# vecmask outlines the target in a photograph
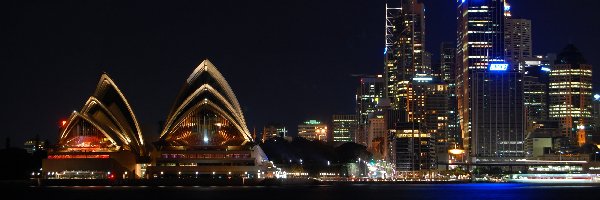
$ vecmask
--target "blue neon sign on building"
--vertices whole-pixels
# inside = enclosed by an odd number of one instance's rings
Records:
[[[508,70],[509,64],[507,63],[490,63],[489,66],[489,70],[492,71],[504,71]]]

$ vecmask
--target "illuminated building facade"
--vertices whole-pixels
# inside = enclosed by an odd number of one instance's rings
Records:
[[[549,115],[551,119],[560,121],[561,134],[571,140],[571,144],[581,146],[587,142],[591,138],[592,96],[592,66],[587,63],[583,56],[574,45],[567,45],[557,57],[550,73],[550,85],[549,90],[550,102]]]
[[[277,137],[286,137],[288,131],[284,125],[279,123],[271,123],[264,126],[262,136],[262,141],[264,142],[272,138]]]
[[[405,171],[418,171],[435,169],[436,165],[436,159],[434,145],[435,147],[435,142],[431,135],[420,131],[422,125],[419,123],[411,123],[396,123],[396,127],[394,130],[394,139],[392,143],[393,146],[391,156],[396,167],[396,171],[404,172]]]
[[[207,175],[242,176],[252,178],[260,178],[270,165],[266,156],[259,146],[253,144],[253,140],[246,124],[241,108],[233,91],[223,76],[209,60],[204,60],[192,73],[184,83],[182,88],[174,103],[158,141],[154,143],[157,150],[152,154],[153,164],[146,169],[149,178],[195,177]]]
[[[402,0],[395,3],[386,4],[386,36],[385,61],[386,91],[387,97],[391,98],[392,109],[405,109],[406,90],[411,79],[417,74],[431,74],[431,65],[426,65],[427,56],[425,50],[425,11],[424,4],[415,0]]]
[[[24,148],[27,152],[31,154],[37,151],[42,151],[46,149],[46,142],[41,140],[37,137],[36,138],[28,140],[24,143]]]
[[[447,83],[451,83],[455,82],[456,50],[456,45],[453,43],[447,42],[443,42],[440,47],[440,61],[441,75],[440,77],[442,81]]]
[[[43,161],[43,168],[48,178],[131,178],[143,176],[142,166],[136,163],[142,162],[148,153],[145,149],[143,137],[136,118],[130,105],[121,91],[107,74],[103,74],[93,94],[86,102],[80,112],[74,111],[70,117],[61,124],[59,140],[57,147],[49,151],[48,158]]]
[[[526,59],[532,58],[532,48],[531,25],[531,20],[523,19],[514,19],[508,16],[505,20],[505,24],[504,28],[505,34],[506,61],[512,65],[517,67],[521,63]]]
[[[457,96],[460,125],[464,147],[468,151],[472,161],[479,162],[505,160],[515,160],[524,156],[524,116],[522,75],[517,66],[511,65],[505,61],[504,34],[505,7],[504,0],[466,0],[457,2],[458,6],[457,68]]]
[[[358,115],[358,127],[353,139],[355,143],[361,144],[367,146],[368,137],[367,130],[368,119],[370,114],[381,109],[377,106],[383,98],[384,100],[385,90],[385,78],[381,75],[374,76],[366,76],[360,78],[360,85],[357,89],[356,100],[356,111]]]
[[[434,81],[431,77],[415,77],[408,88],[407,101],[406,121],[397,122],[394,132],[393,143],[393,158],[398,171],[414,171],[435,169],[437,157],[438,152],[440,156],[440,162],[447,162],[448,140],[448,85],[444,83]]]
[[[529,134],[535,131],[540,126],[540,122],[548,120],[549,100],[549,95],[548,91],[549,85],[549,76],[551,68],[550,64],[554,62],[556,56],[550,54],[546,56],[539,55],[531,58],[523,59],[520,66],[521,66],[524,72],[524,77],[523,81],[524,89],[524,102],[526,114],[526,133]]]
[[[327,135],[328,131],[327,124],[321,122],[317,120],[308,120],[303,123],[298,125],[298,136],[312,141],[316,140],[325,142],[329,141]]]
[[[383,112],[377,111],[379,112],[371,113],[369,116],[367,127],[367,133],[368,137],[367,144],[367,149],[374,154],[374,156],[378,158],[385,157],[386,151],[385,147],[388,141],[388,138],[386,133],[387,131]]]
[[[358,130],[357,125],[358,127],[358,122],[357,115],[333,115],[332,118],[332,138],[334,142],[352,142],[356,132]]]
[[[442,43],[441,46],[440,65],[441,71],[441,75],[440,77],[442,82],[447,84],[448,92],[447,91],[448,97],[448,126],[447,131],[448,137],[448,144],[453,145],[462,146],[462,140],[460,128],[460,123],[458,115],[458,105],[456,91],[456,45],[453,43]]]

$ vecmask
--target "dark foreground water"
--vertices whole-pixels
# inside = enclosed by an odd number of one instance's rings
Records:
[[[56,199],[63,200],[72,199],[87,200],[100,199],[104,200],[125,199],[131,200],[136,199],[150,200],[157,199],[165,200],[184,199],[205,199],[209,200],[220,199],[253,200],[271,199],[286,200],[310,200],[314,199],[341,200],[380,200],[384,198],[391,200],[437,199],[450,200],[454,199],[467,200],[484,199],[489,200],[500,199],[513,200],[550,200],[554,199],[569,200],[600,199],[600,185],[565,186],[551,185],[505,184],[405,184],[375,185],[359,184],[355,185],[298,186],[181,186],[77,186],[19,187],[3,187],[3,197],[17,196],[3,199]]]

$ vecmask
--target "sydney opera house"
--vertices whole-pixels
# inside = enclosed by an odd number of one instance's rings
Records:
[[[228,176],[240,176],[260,178],[272,165],[258,145],[253,144],[252,138],[248,129],[240,106],[233,92],[228,83],[214,65],[209,60],[204,60],[192,73],[186,80],[175,101],[162,131],[159,141],[154,143],[156,150],[152,152],[153,164],[147,168],[147,173],[150,178],[167,177],[189,177],[223,175]]]
[[[147,154],[139,124],[129,103],[121,91],[107,74],[103,74],[93,94],[86,102],[80,112],[74,111],[68,119],[62,123],[57,147],[50,151],[47,159],[43,161],[42,167],[48,178],[127,178],[142,177],[142,165],[137,163],[147,160]]]
[[[43,163],[43,170],[47,178],[166,178],[231,176],[251,178],[262,178],[273,172],[274,167],[259,146],[255,145],[246,124],[240,105],[226,80],[210,61],[204,60],[186,80],[170,111],[158,141],[148,144],[144,143],[142,132],[133,110],[123,94],[107,74],[102,75],[95,92],[88,100],[80,112],[74,111],[68,120],[64,122],[61,128],[58,146],[51,151],[48,158]]]

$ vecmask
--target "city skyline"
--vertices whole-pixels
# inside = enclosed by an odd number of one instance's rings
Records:
[[[49,5],[81,19],[57,14],[19,2],[9,6],[8,31],[6,39],[8,58],[1,61],[8,66],[15,66],[2,75],[3,85],[11,85],[7,92],[15,95],[1,101],[7,108],[1,120],[8,127],[3,135],[13,139],[13,144],[17,144],[38,134],[54,143],[59,121],[68,118],[71,110],[79,110],[80,100],[90,95],[91,87],[100,73],[106,72],[116,79],[130,99],[146,137],[158,137],[158,122],[163,121],[180,85],[180,80],[204,59],[208,58],[217,62],[235,90],[251,131],[255,127],[258,133],[268,122],[279,120],[292,129],[302,121],[315,118],[326,121],[334,114],[353,114],[355,104],[352,100],[359,81],[353,74],[383,75],[383,14],[384,2],[360,1],[345,2],[345,5],[339,6],[339,2],[280,5],[244,3],[238,5],[201,2],[196,5],[169,5],[165,7],[167,18],[153,16],[160,5],[150,3],[142,6],[124,3],[79,3],[64,5]],[[536,2],[522,2],[511,2],[514,17],[532,19],[534,54],[558,53],[568,43],[573,42],[588,59],[591,66],[600,66],[598,58],[593,57],[600,50],[592,48],[599,42],[591,40],[594,30],[577,32],[562,40],[556,39],[567,34],[561,29],[546,35],[539,32],[561,28],[545,27],[540,18],[555,18],[548,13],[524,12]],[[439,57],[439,44],[443,41],[454,42],[456,34],[454,1],[439,3],[425,0],[427,22],[427,49]],[[214,11],[207,18],[194,14],[194,7],[217,7],[221,10],[231,8],[232,16]],[[592,14],[583,10],[593,8],[596,3],[582,1],[578,7],[583,13]],[[244,10],[244,6],[261,10],[260,14],[245,18],[241,17],[255,12]],[[577,20],[577,12],[555,21],[562,25],[561,20]],[[565,6],[558,1],[547,1],[542,7]],[[142,16],[133,16],[126,11],[143,9]],[[79,8],[85,11],[69,13],[68,6]],[[576,24],[564,26],[567,30],[581,26]],[[312,10],[317,12],[312,16],[303,15]],[[185,12],[176,13],[177,10],[188,6]],[[285,8],[296,6],[289,14]],[[40,102],[26,99],[48,99]],[[29,116],[38,110],[39,115]],[[349,22],[340,22],[347,17]]]

